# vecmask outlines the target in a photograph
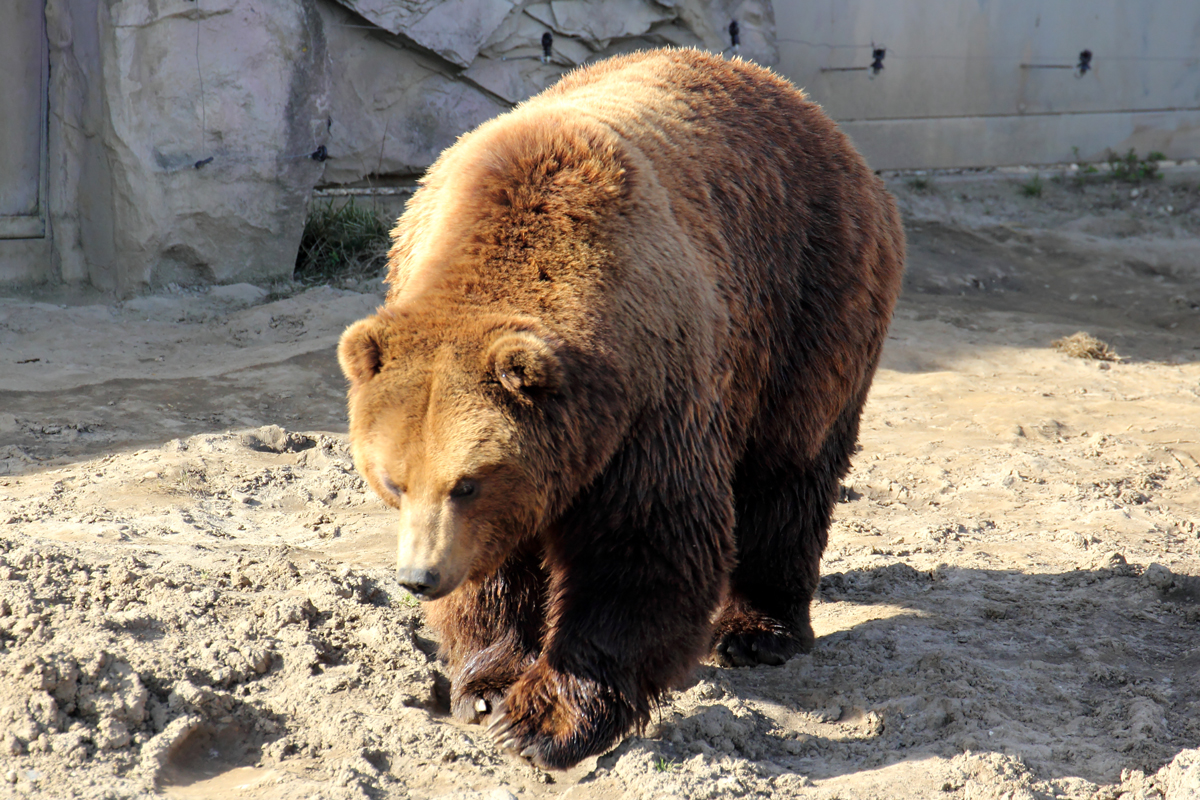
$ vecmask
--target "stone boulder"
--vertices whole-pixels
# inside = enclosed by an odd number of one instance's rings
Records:
[[[112,264],[93,264],[91,282],[126,294],[144,287],[268,279],[291,274],[311,188],[320,179],[324,165],[309,156],[328,141],[327,81],[329,56],[316,0],[259,0],[251,5],[233,0],[206,0],[203,4],[177,0],[116,0],[100,5],[101,62],[103,71],[102,155],[108,165],[112,221]]]

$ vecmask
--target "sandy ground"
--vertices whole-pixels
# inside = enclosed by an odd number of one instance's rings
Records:
[[[865,417],[860,452],[838,508],[814,612],[818,647],[778,668],[728,669],[701,666],[645,733],[567,773],[546,774],[498,753],[478,728],[457,725],[443,714],[446,686],[418,605],[393,580],[388,514],[354,473],[346,448],[342,382],[332,350],[340,330],[380,302],[377,283],[267,293],[248,285],[127,300],[48,293],[0,301],[0,795],[49,797],[294,798],[515,797],[1182,798],[1200,795],[1200,202],[1197,174],[1183,170],[1152,186],[1046,179],[1041,197],[1020,193],[1030,175],[898,176],[891,179],[908,218],[911,246],[907,287]],[[1116,363],[1068,358],[1049,344],[1080,329],[1102,338],[1124,357]]]

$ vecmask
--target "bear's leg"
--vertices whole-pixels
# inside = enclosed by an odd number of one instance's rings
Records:
[[[721,666],[779,665],[797,653],[811,649],[815,640],[808,608],[818,587],[820,559],[828,539],[830,519],[857,440],[861,401],[850,404],[831,429],[816,459],[798,463],[770,452],[750,452],[740,465],[734,488],[739,520],[736,529],[738,560],[729,594],[714,631],[712,655]]]
[[[708,649],[712,617],[725,591],[733,555],[731,492],[722,497],[656,498],[662,487],[652,487],[647,495],[630,490],[615,493],[601,486],[583,511],[568,521],[547,554],[551,582],[547,612],[547,638],[541,656],[510,689],[490,729],[498,744],[546,768],[565,769],[590,756],[602,754],[632,728],[645,722],[655,701],[687,674]],[[708,481],[685,481],[687,487],[720,486],[720,477],[707,475]]]
[[[451,712],[455,718],[468,723],[478,722],[491,714],[511,686],[539,656],[544,622],[543,609],[546,577],[537,557],[529,552],[519,552],[510,557],[500,570],[481,583],[464,585],[446,597],[429,603],[429,622],[442,634],[441,655],[449,667],[451,686]]]

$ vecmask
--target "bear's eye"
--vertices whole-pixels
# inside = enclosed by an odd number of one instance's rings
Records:
[[[478,490],[478,485],[476,481],[469,479],[462,479],[455,484],[449,493],[451,497],[460,499],[474,496]]]

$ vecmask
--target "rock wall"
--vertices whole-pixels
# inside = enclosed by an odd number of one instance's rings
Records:
[[[459,134],[508,109],[509,104],[457,77],[459,70],[436,55],[405,42],[339,6],[322,1],[321,8],[329,43],[330,107],[329,154],[322,180],[324,185],[350,183],[381,176],[410,175],[422,173],[441,150],[453,143]]]
[[[546,87],[571,68],[620,52],[665,45],[697,46],[717,51],[730,50],[729,22],[739,20],[741,54],[768,65],[777,61],[770,0],[552,0],[257,0],[46,0],[46,23],[51,65],[49,125],[50,260],[34,278],[83,283],[126,296],[159,286],[267,280],[290,276],[313,187],[344,184],[373,184],[419,175],[455,137]],[[553,36],[551,57],[542,58],[542,38]]]
[[[104,285],[100,271],[113,265],[112,218],[107,200],[109,183],[99,135],[102,93],[100,50],[95,8],[63,0],[47,0],[45,7],[46,31],[52,68],[50,72],[48,135],[51,155],[48,193],[53,274],[68,283],[88,281],[91,266],[96,269],[96,285]]]
[[[340,6],[321,1],[331,60],[331,156],[323,179],[327,183],[350,183],[379,176],[419,174],[463,132],[549,86],[570,69],[621,52],[671,45],[726,51],[731,48],[729,23],[738,19],[741,55],[770,66],[779,59],[774,44],[774,21],[770,0],[588,0],[519,1],[497,0],[340,0]],[[543,61],[542,38],[548,32],[553,39],[551,58]]]

